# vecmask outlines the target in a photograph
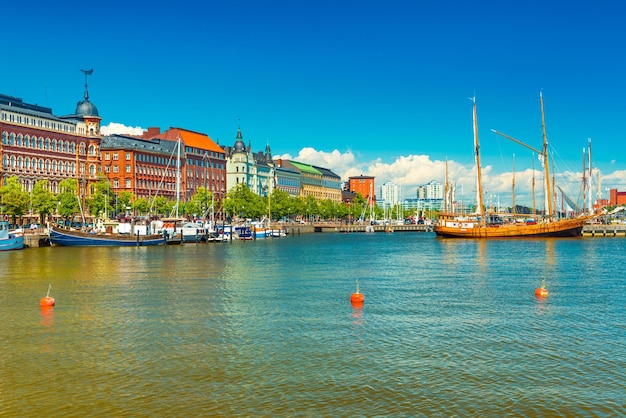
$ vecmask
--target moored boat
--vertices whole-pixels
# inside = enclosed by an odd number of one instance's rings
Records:
[[[22,234],[18,234],[10,232],[8,226],[8,221],[0,221],[0,251],[17,250],[24,248],[24,238]]]
[[[542,119],[543,139],[543,150],[537,150],[513,138],[503,135],[508,138],[538,153],[543,163],[546,195],[546,214],[540,219],[529,222],[517,219],[512,215],[504,219],[500,216],[486,213],[483,198],[483,192],[479,148],[476,103],[475,97],[473,102],[474,154],[475,152],[477,204],[475,213],[469,214],[448,213],[447,211],[439,215],[438,223],[434,227],[434,231],[438,237],[455,238],[508,238],[531,237],[581,237],[584,224],[600,215],[590,214],[569,218],[558,218],[552,196],[551,187],[551,179],[549,173],[550,162],[548,152],[548,146],[544,120],[542,95],[540,95],[540,103]]]
[[[50,226],[49,231],[51,244],[61,246],[147,246],[166,245],[167,241],[165,237],[161,235],[140,235],[102,234],[94,232],[86,232],[66,229]]]

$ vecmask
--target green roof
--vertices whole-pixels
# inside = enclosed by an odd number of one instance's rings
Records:
[[[293,165],[302,171],[310,174],[323,175],[322,172],[321,172],[310,165],[294,161],[290,161]]]

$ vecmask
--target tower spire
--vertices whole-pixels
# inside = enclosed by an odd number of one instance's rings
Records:
[[[89,96],[88,91],[88,82],[87,77],[93,73],[93,69],[87,70],[85,70],[81,69],[80,71],[84,73],[85,77],[85,86],[84,99],[87,100],[88,100]]]

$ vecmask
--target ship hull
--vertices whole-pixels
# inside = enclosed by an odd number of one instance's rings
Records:
[[[51,227],[50,230],[50,241],[52,245],[65,246],[153,246],[166,244],[165,238],[161,236],[144,236],[104,235],[92,234],[76,231],[69,231]]]
[[[530,238],[541,237],[578,237],[582,236],[582,229],[587,219],[578,218],[557,221],[533,224],[509,224],[489,226],[483,226],[476,222],[458,222],[451,220],[440,221],[440,225],[435,226],[434,231],[438,237],[453,238],[473,238],[477,239],[492,238],[522,238],[526,237]]]

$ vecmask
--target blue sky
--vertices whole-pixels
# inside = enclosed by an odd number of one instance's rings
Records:
[[[343,176],[365,174],[376,176],[378,186],[388,179],[402,186],[405,197],[413,197],[416,186],[432,180],[443,181],[447,157],[451,180],[459,182],[468,198],[473,187],[472,120],[471,95],[477,96],[479,132],[487,193],[510,194],[513,164],[519,195],[528,194],[532,152],[492,133],[492,127],[538,148],[542,143],[539,92],[543,91],[549,142],[556,151],[555,166],[571,184],[565,186],[575,196],[574,183],[580,182],[583,146],[592,138],[594,166],[602,173],[600,188],[626,189],[626,122],[625,4],[615,1],[521,1],[384,1],[232,1],[124,2],[116,0],[102,3],[30,1],[27,8],[14,2],[2,6],[5,19],[0,66],[0,92],[51,107],[56,115],[72,114],[83,93],[84,76],[79,69],[95,69],[89,80],[90,99],[98,107],[104,126],[119,124],[129,127],[181,127],[205,133],[223,145],[233,145],[239,125],[245,139],[258,152],[269,142],[274,154],[322,165]]]

